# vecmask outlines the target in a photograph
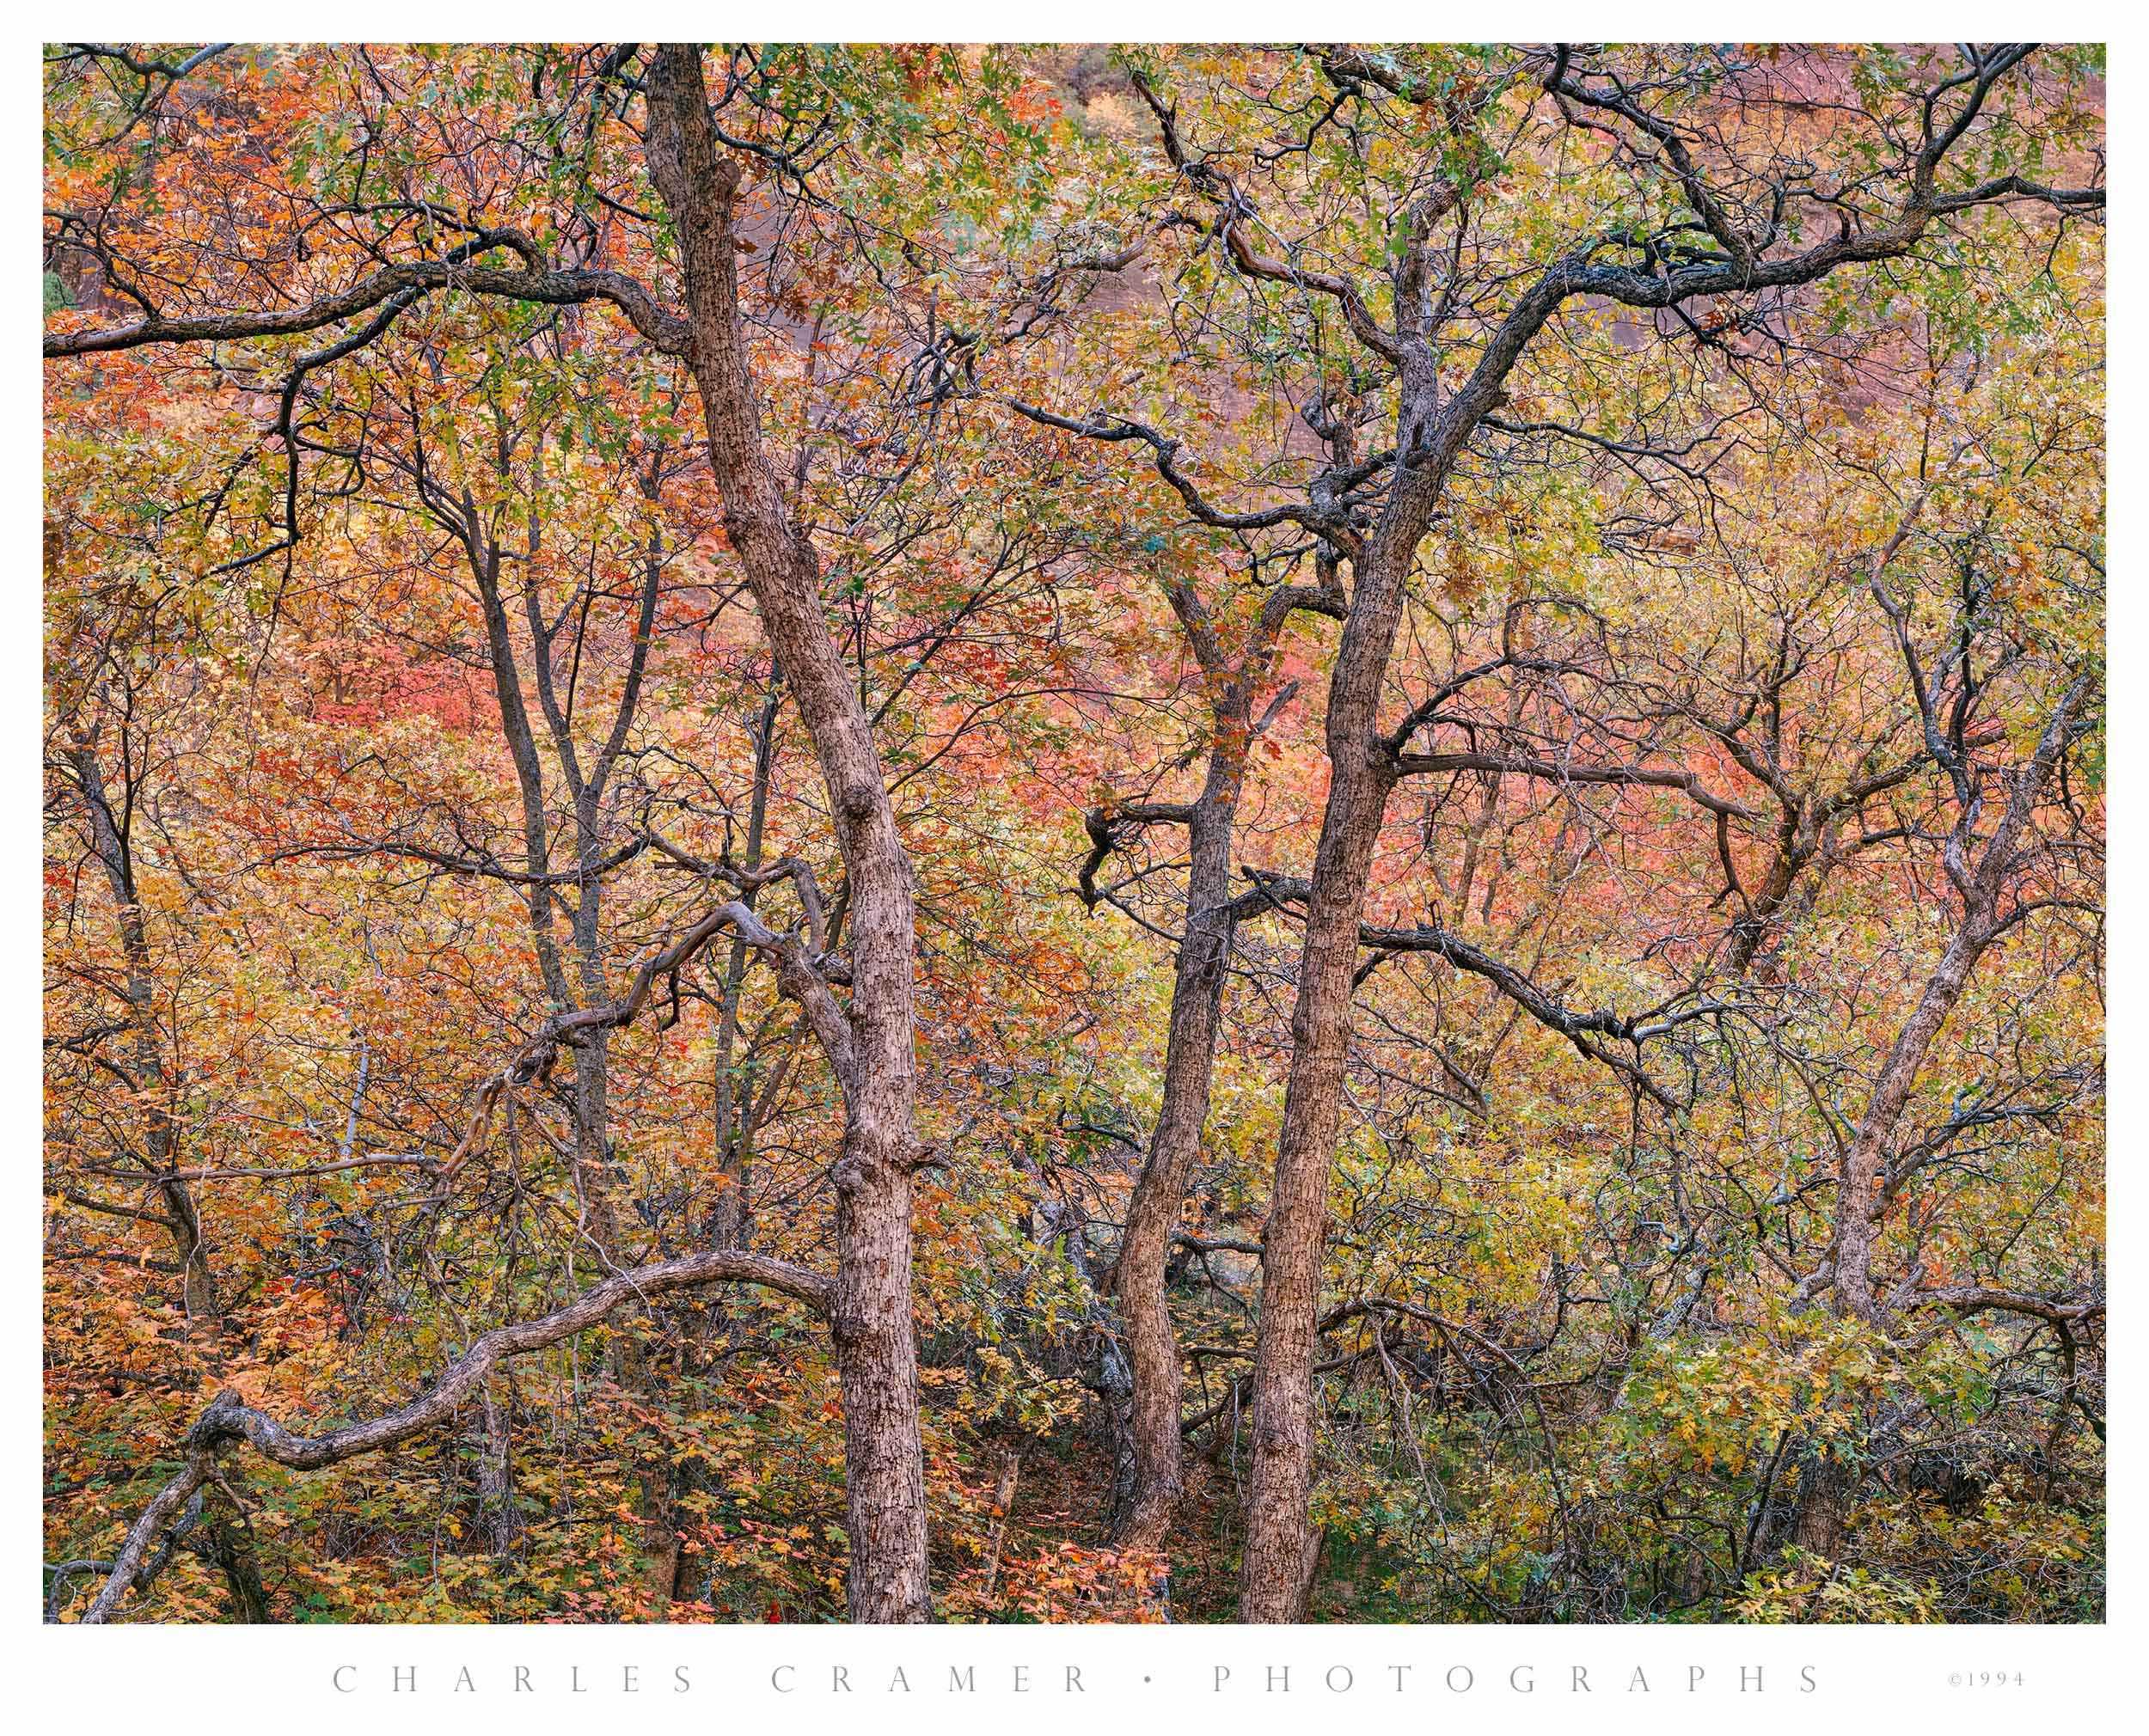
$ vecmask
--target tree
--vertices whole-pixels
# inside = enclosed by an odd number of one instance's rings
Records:
[[[1341,456],[1309,481],[1298,517],[1351,566],[1350,607],[1330,687],[1326,727],[1332,780],[1311,881],[1294,1025],[1291,1077],[1264,1242],[1262,1326],[1253,1389],[1256,1442],[1240,1614],[1248,1621],[1289,1621],[1302,1615],[1314,1568],[1307,1514],[1313,1453],[1312,1384],[1320,1262],[1361,918],[1386,803],[1415,722],[1387,733],[1379,727],[1384,681],[1415,562],[1454,473],[1531,346],[1570,304],[1594,297],[1677,320],[1724,297],[1766,319],[1791,317],[1785,296],[1843,267],[1902,257],[1959,214],[2017,199],[2070,211],[2101,205],[2100,189],[2054,189],[2013,172],[1975,180],[1950,171],[1950,155],[1999,92],[1995,143],[2023,136],[2006,96],[2028,46],[1981,49],[1946,76],[1908,66],[1873,103],[1872,130],[1892,146],[1881,168],[1838,186],[1803,159],[1774,155],[1739,125],[1741,105],[1766,100],[1757,74],[1736,64],[1626,66],[1566,47],[1487,63],[1415,65],[1341,49],[1312,54],[1302,75],[1336,91],[1289,156],[1203,135],[1146,76],[1138,85],[1157,120],[1166,159],[1212,219],[1229,267],[1251,283],[1329,303],[1362,356],[1368,385],[1392,395],[1392,443],[1363,468]],[[1606,216],[1546,236],[1534,222],[1512,239],[1480,223],[1480,211],[1509,164],[1564,147],[1597,156],[1626,197]],[[1368,209],[1368,242],[1389,307],[1383,320],[1367,277],[1264,250],[1264,239],[1306,208],[1300,174],[1313,167],[1345,173]],[[1424,109],[1431,138],[1364,167],[1355,150],[1359,128],[1411,138],[1408,117]],[[1387,485],[1353,523],[1346,492],[1378,478]],[[1202,106],[1229,117],[1236,91],[1220,82]],[[1348,108],[1355,118],[1317,152],[1332,119]],[[1278,197],[1258,200],[1246,181],[1257,174]],[[1809,241],[1808,226],[1827,217],[1836,232]],[[1183,224],[1198,235],[1211,223],[1188,214]]]
[[[836,1004],[825,961],[806,945],[779,939],[735,903],[723,919],[777,957],[787,992],[799,1002],[844,1095],[846,1147],[838,1168],[838,1269],[830,1312],[844,1385],[854,1619],[921,1620],[928,1611],[924,1503],[909,1298],[911,1173],[921,1158],[915,1123],[911,882],[865,709],[837,654],[820,603],[818,556],[794,522],[763,444],[734,266],[742,168],[711,116],[697,51],[676,46],[657,50],[647,60],[648,178],[672,215],[686,311],[672,312],[642,282],[609,269],[552,266],[527,235],[448,220],[470,236],[434,258],[390,254],[413,201],[360,197],[357,211],[396,225],[371,248],[379,268],[294,310],[169,318],[138,293],[140,321],[48,338],[48,355],[87,355],[156,344],[257,339],[309,333],[364,316],[363,324],[326,349],[301,357],[286,391],[279,428],[291,440],[290,404],[304,374],[376,339],[424,295],[449,289],[547,307],[609,301],[660,351],[685,358],[701,394],[711,468],[724,501],[724,523],[819,760],[847,874],[850,932],[848,1006]],[[647,993],[647,974],[626,997],[562,1015],[501,1076],[509,1081],[536,1076],[568,1033],[608,1030],[632,1017]],[[628,48],[588,62],[579,97],[595,121],[635,51]],[[63,217],[58,242],[91,253],[114,285],[128,280],[99,235]],[[527,795],[535,773],[527,726],[516,727],[520,695],[503,680],[501,699]],[[466,517],[458,529],[482,588],[497,571],[498,550]],[[734,69],[721,99],[752,106],[770,90],[765,70],[744,79]],[[505,611],[488,589],[487,627],[498,669],[506,657]],[[153,1503],[132,1560],[176,1509]],[[601,774],[576,789],[579,822],[603,786]],[[586,873],[593,844],[585,823],[576,855]],[[114,1574],[98,1613],[125,1589],[126,1574]],[[474,263],[497,252],[517,257],[514,268]],[[543,892],[533,896],[533,918],[542,923]],[[761,150],[787,168],[780,145]],[[791,117],[768,114],[780,135]]]
[[[47,1611],[52,1619],[643,1618],[1374,1617],[1378,1619],[2078,1619],[2101,1598],[2102,130],[2095,52],[2040,48],[318,48],[59,46],[47,52]]]

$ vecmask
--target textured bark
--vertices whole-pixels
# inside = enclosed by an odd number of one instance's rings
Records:
[[[1312,881],[1292,1028],[1293,1054],[1264,1247],[1262,1299],[1253,1383],[1253,1455],[1240,1591],[1240,1619],[1252,1623],[1301,1620],[1313,1568],[1309,1509],[1314,1430],[1313,1368],[1329,1175],[1335,1149],[1360,916],[1390,779],[1372,757],[1372,719],[1396,618],[1392,607],[1381,617],[1353,615],[1332,687],[1329,733],[1332,780]]]
[[[652,178],[678,229],[688,307],[687,357],[702,401],[712,468],[722,496],[725,524],[818,759],[848,879],[851,979],[843,1144],[836,1171],[838,1248],[831,1318],[845,1414],[850,1619],[864,1622],[915,1622],[929,1618],[924,1489],[910,1286],[912,1171],[915,1164],[912,881],[866,713],[826,625],[817,552],[793,521],[763,444],[738,301],[732,222],[740,169],[720,147],[707,107],[698,49],[670,44],[658,51],[650,70],[648,161]]]
[[[1264,1244],[1263,1305],[1253,1378],[1254,1443],[1240,1596],[1242,1620],[1289,1622],[1303,1612],[1313,1543],[1307,1523],[1314,1435],[1314,1346],[1329,1172],[1335,1149],[1358,927],[1387,795],[1407,740],[1379,737],[1378,704],[1413,559],[1461,449],[1493,408],[1509,371],[1545,324],[1570,296],[1595,295],[1637,309],[1676,308],[1703,298],[1812,284],[1846,266],[1896,258],[1913,248],[1938,218],[2007,195],[2012,183],[1991,182],[1956,195],[1936,192],[1936,172],[1995,82],[2030,52],[2016,45],[1985,64],[1960,120],[1903,163],[1902,201],[1890,222],[1827,238],[1793,254],[1766,258],[1730,222],[1692,165],[1676,165],[1682,190],[1723,250],[1717,257],[1657,273],[1595,263],[1593,245],[1554,261],[1514,303],[1453,394],[1443,394],[1435,324],[1422,307],[1431,267],[1423,223],[1398,233],[1398,329],[1383,331],[1350,285],[1255,255],[1244,223],[1228,225],[1234,266],[1246,276],[1299,283],[1335,297],[1360,340],[1396,370],[1399,404],[1396,478],[1371,538],[1351,555],[1357,582],[1330,688],[1326,740],[1332,779],[1311,884],[1293,1024],[1293,1057]],[[1570,102],[1596,103],[1599,95],[1570,81],[1563,49],[1546,87]],[[1175,162],[1184,159],[1169,110],[1149,95]],[[1425,203],[1428,223],[1454,208],[1452,198]],[[2102,191],[2080,195],[2082,204],[2102,205]],[[1675,135],[1651,134],[1671,153]]]
[[[746,942],[735,940],[724,975],[716,1041],[713,1144],[722,1188],[711,1216],[711,1239],[715,1246],[745,1249],[750,1244],[752,1159],[756,1124],[756,1055],[750,1046],[744,1060],[734,1061],[738,1042],[740,1006],[750,955]],[[781,704],[780,675],[773,672],[769,693],[754,724],[755,773],[742,863],[749,874],[761,869],[774,755],[774,728]],[[751,908],[756,888],[744,889],[740,901]]]
[[[1792,1540],[1800,1550],[1833,1563],[1841,1554],[1846,1527],[1849,1485],[1845,1468],[1824,1446],[1810,1448],[1803,1464]]]
[[[181,1470],[158,1494],[137,1519],[109,1568],[105,1583],[81,1620],[85,1625],[107,1623],[129,1590],[154,1578],[155,1560],[150,1555],[150,1549],[176,1524],[215,1469],[213,1448],[190,1448]]]
[[[1378,529],[1358,561],[1350,608],[1331,680],[1325,733],[1332,777],[1310,886],[1292,1025],[1293,1054],[1264,1245],[1262,1305],[1252,1385],[1253,1452],[1240,1587],[1240,1619],[1252,1623],[1301,1620],[1312,1583],[1314,1538],[1307,1523],[1314,1437],[1313,1372],[1329,1175],[1334,1156],[1362,912],[1387,801],[1399,767],[1378,731],[1380,699],[1415,554],[1466,438],[1491,406],[1507,371],[1567,291],[1555,278],[1535,286],[1503,326],[1464,388],[1434,416],[1440,391],[1429,355],[1404,371],[1405,427],[1423,437],[1422,462],[1400,472]]]
[[[242,1513],[221,1512],[208,1531],[202,1550],[225,1580],[233,1620],[240,1624],[266,1625],[272,1619],[250,1530]]]
[[[1130,1433],[1133,1459],[1133,1497],[1117,1534],[1123,1546],[1160,1548],[1174,1517],[1185,1486],[1181,1416],[1184,1376],[1166,1293],[1165,1263],[1200,1147],[1210,1102],[1214,1059],[1231,932],[1230,865],[1233,824],[1244,773],[1243,745],[1235,756],[1221,749],[1213,756],[1208,782],[1190,822],[1191,863],[1171,1010],[1160,1112],[1145,1164],[1131,1196],[1115,1278],[1133,1385]]]
[[[156,1496],[132,1526],[105,1584],[83,1620],[93,1623],[107,1622],[144,1573],[149,1552],[215,1473],[217,1454],[243,1440],[267,1458],[296,1470],[318,1470],[398,1445],[453,1417],[460,1408],[482,1394],[487,1378],[502,1360],[556,1343],[601,1322],[622,1307],[642,1305],[670,1291],[726,1281],[751,1282],[802,1301],[825,1315],[832,1305],[832,1285],[820,1274],[769,1258],[716,1250],[646,1266],[609,1278],[549,1316],[494,1329],[483,1335],[419,1397],[396,1409],[315,1436],[302,1436],[229,1391],[220,1394],[188,1432],[183,1469]]]
[[[1970,763],[1960,739],[1944,740],[1936,726],[1929,690],[1908,639],[1906,615],[1881,590],[1877,575],[1874,588],[1895,620],[1934,754],[1956,782],[1960,812],[1944,853],[1948,875],[1962,904],[1956,929],[1883,1062],[1864,1115],[1840,1162],[1832,1280],[1837,1311],[1873,1323],[1885,1311],[1873,1293],[1872,1256],[1883,1221],[1895,1134],[1929,1051],[1960,1000],[1980,960],[2010,920],[2002,908],[2030,854],[2022,843],[2046,786],[2081,726],[2076,712],[2088,688],[2088,677],[2079,677],[2056,706],[2030,759],[2005,776],[2005,804],[1988,838],[1971,858],[1985,802],[1984,774]]]
[[[1834,1286],[1838,1311],[1871,1323],[1880,1311],[1872,1289],[1873,1253],[1881,1219],[1881,1189],[1895,1131],[1909,1101],[1925,1058],[1964,991],[1972,970],[1992,938],[1990,910],[1976,911],[1954,937],[1926,985],[1917,1006],[1892,1046],[1854,1137],[1845,1150],[1840,1168]]]
[[[479,1454],[478,1479],[481,1523],[489,1550],[496,1558],[506,1556],[513,1550],[522,1529],[514,1499],[511,1445],[508,1411],[489,1382],[484,1389],[482,1408],[483,1428],[478,1438]]]
[[[982,1586],[983,1597],[989,1601],[996,1588],[1006,1535],[1016,1492],[1020,1464],[1019,1453],[1009,1451],[1005,1458],[995,1495],[990,1526],[984,1553]]]
[[[1256,734],[1255,700],[1272,672],[1281,634],[1295,612],[1301,609],[1340,617],[1347,611],[1331,564],[1323,563],[1319,587],[1289,586],[1271,591],[1244,647],[1234,657],[1226,652],[1211,614],[1191,585],[1170,583],[1166,594],[1212,688],[1209,756],[1202,792],[1185,810],[1133,810],[1137,822],[1183,819],[1188,828],[1190,864],[1171,1006],[1160,1113],[1144,1165],[1132,1192],[1114,1277],[1129,1362],[1131,1491],[1116,1538],[1125,1548],[1160,1549],[1184,1494],[1183,1371],[1166,1297],[1165,1268],[1206,1126],[1234,921],[1231,865],[1236,818]],[[1090,823],[1103,851],[1111,848],[1112,816],[1098,814]],[[1093,854],[1081,877],[1084,896],[1095,902],[1093,876],[1103,858]],[[1287,689],[1270,700],[1268,717],[1289,696]]]
[[[131,840],[112,804],[95,749],[86,743],[69,749],[66,756],[76,773],[90,825],[93,849],[113,898],[126,968],[124,992],[131,1029],[135,1084],[143,1099],[144,1139],[140,1158],[163,1207],[162,1219],[171,1238],[181,1274],[182,1302],[188,1321],[205,1327],[216,1323],[218,1308],[204,1232],[192,1190],[180,1172],[180,1125],[172,1112],[162,1036],[157,1027],[154,964],[135,876]]]

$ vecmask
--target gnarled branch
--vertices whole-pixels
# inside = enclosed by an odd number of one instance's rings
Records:
[[[149,1504],[131,1529],[95,1600],[83,1619],[87,1623],[106,1623],[137,1580],[149,1551],[197,1489],[211,1478],[218,1452],[242,1440],[274,1462],[298,1470],[317,1470],[398,1445],[447,1419],[481,1391],[487,1376],[501,1360],[548,1347],[602,1322],[619,1308],[672,1291],[726,1281],[755,1284],[805,1303],[825,1317],[831,1305],[832,1285],[817,1273],[774,1258],[732,1250],[715,1250],[622,1272],[595,1286],[563,1308],[536,1319],[499,1327],[480,1336],[422,1397],[382,1415],[310,1436],[300,1434],[227,1390],[205,1409],[187,1434],[185,1466]]]

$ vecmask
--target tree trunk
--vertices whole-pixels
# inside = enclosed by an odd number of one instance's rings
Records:
[[[689,361],[701,400],[713,472],[722,496],[725,525],[819,761],[849,884],[851,993],[843,1053],[830,1054],[844,1091],[847,1124],[836,1171],[838,1247],[831,1317],[844,1404],[850,1565],[847,1608],[853,1622],[912,1622],[929,1619],[924,1484],[911,1299],[911,1173],[915,1163],[913,883],[863,702],[826,626],[816,551],[793,523],[762,441],[738,297],[732,223],[740,169],[720,148],[708,110],[698,49],[671,44],[658,49],[649,75],[649,169],[679,229],[689,316]]]
[[[1927,1053],[1964,991],[1971,973],[1992,938],[1990,911],[1981,907],[1971,911],[1927,981],[1915,1010],[1892,1046],[1858,1128],[1841,1161],[1839,1178],[1834,1287],[1838,1311],[1872,1323],[1878,1312],[1871,1281],[1873,1251],[1879,1228],[1882,1189],[1891,1141]]]
[[[512,1551],[521,1529],[513,1496],[511,1440],[506,1410],[488,1383],[483,1396],[483,1430],[477,1443],[479,1448],[478,1483],[480,1496],[480,1520],[489,1550],[495,1558],[505,1557]]]
[[[1557,277],[1547,276],[1509,314],[1463,387],[1444,400],[1430,350],[1409,354],[1401,370],[1399,444],[1421,455],[1402,468],[1375,535],[1353,564],[1357,577],[1330,686],[1325,739],[1332,777],[1311,883],[1292,1028],[1293,1054],[1263,1256],[1263,1299],[1252,1385],[1253,1454],[1240,1590],[1240,1619],[1252,1623],[1295,1620],[1310,1587],[1313,1541],[1307,1522],[1314,1439],[1313,1366],[1329,1177],[1336,1146],[1361,916],[1395,763],[1378,735],[1379,702],[1415,556],[1465,443],[1494,402],[1507,373],[1567,292]]]
[[[1311,1576],[1313,1537],[1307,1523],[1315,1426],[1313,1371],[1326,1228],[1327,1185],[1335,1150],[1361,912],[1390,779],[1371,757],[1371,710],[1393,627],[1392,611],[1368,678],[1362,654],[1352,682],[1350,632],[1337,669],[1329,725],[1332,771],[1330,794],[1311,885],[1293,1025],[1293,1057],[1264,1247],[1262,1299],[1252,1387],[1253,1449],[1240,1592],[1241,1620],[1282,1623],[1300,1619]]]
[[[1244,768],[1243,726],[1237,753],[1221,742],[1213,755],[1208,784],[1189,822],[1191,863],[1170,1017],[1160,1113],[1145,1164],[1133,1191],[1114,1278],[1133,1380],[1130,1435],[1133,1458],[1133,1498],[1117,1532],[1122,1547],[1160,1549],[1176,1513],[1184,1487],[1182,1427],[1183,1372],[1166,1293],[1165,1268],[1208,1116],[1232,921],[1229,911],[1231,845]]]
[[[1003,1548],[1017,1487],[1020,1461],[1019,1452],[1011,1450],[1007,1454],[996,1487],[983,1566],[982,1594],[989,1602],[996,1590]]]
[[[1314,1540],[1307,1523],[1314,1437],[1313,1368],[1330,1171],[1334,1157],[1361,918],[1393,770],[1376,737],[1380,697],[1412,560],[1460,437],[1444,462],[1406,474],[1358,571],[1350,610],[1331,679],[1325,738],[1332,777],[1309,891],[1292,1030],[1292,1061],[1264,1244],[1262,1303],[1252,1384],[1253,1447],[1240,1591],[1240,1618],[1249,1623],[1298,1620],[1311,1584]]]
[[[872,1129],[855,1127],[847,1134],[842,1163],[855,1177],[838,1195],[838,1256],[831,1320],[845,1415],[847,1507],[851,1558],[847,1609],[853,1622],[885,1623],[922,1621],[930,1618],[923,1472],[915,1344],[911,1313],[911,1183],[906,1159],[890,1152]]]
[[[217,1568],[225,1581],[233,1623],[256,1626],[270,1623],[272,1619],[250,1525],[236,1495],[245,1484],[235,1470],[206,1492],[204,1515],[207,1522],[192,1541],[198,1553]]]
[[[93,847],[113,895],[126,969],[125,992],[133,1042],[134,1079],[142,1099],[145,1126],[142,1158],[161,1199],[181,1274],[183,1307],[191,1326],[199,1330],[214,1328],[219,1311],[202,1226],[191,1189],[179,1172],[180,1124],[174,1116],[156,1017],[155,975],[148,932],[138,893],[132,847],[112,805],[95,750],[85,743],[70,750],[90,822]]]
[[[1840,1556],[1846,1525],[1849,1490],[1846,1470],[1827,1446],[1816,1445],[1809,1449],[1801,1469],[1793,1540],[1797,1548],[1831,1564]]]
[[[744,1064],[733,1061],[739,1037],[739,1013],[750,951],[743,938],[735,938],[723,977],[716,1047],[713,1141],[722,1189],[710,1218],[713,1245],[744,1249],[749,1247],[753,1226],[750,1195],[756,1109],[756,1074],[751,1050]],[[756,751],[755,773],[743,861],[749,872],[762,867],[768,803],[773,778],[775,724],[781,702],[781,669],[772,669],[769,693],[753,726]],[[741,892],[741,902],[751,908],[759,889],[750,886]]]
[[[1332,561],[1321,558],[1319,586],[1271,590],[1252,634],[1235,660],[1227,657],[1208,608],[1191,585],[1166,584],[1166,595],[1213,690],[1208,762],[1202,792],[1186,810],[1190,865],[1170,1014],[1160,1110],[1148,1156],[1130,1198],[1114,1281],[1121,1307],[1131,1392],[1128,1424],[1132,1488],[1116,1536],[1122,1547],[1160,1550],[1174,1519],[1184,1490],[1183,1372],[1166,1298],[1166,1264],[1205,1129],[1232,937],[1231,862],[1236,817],[1255,734],[1254,698],[1271,670],[1282,633],[1298,608],[1342,617],[1345,613]],[[1292,691],[1287,688],[1270,701],[1270,714]]]

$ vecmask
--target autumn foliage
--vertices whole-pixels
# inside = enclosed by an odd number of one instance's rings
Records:
[[[70,46],[46,60],[45,1581],[49,1617],[161,1621],[812,1621],[906,1610],[901,1479],[860,1565],[861,1465],[919,1464],[933,1616],[947,1621],[1316,1620],[2086,1621],[2104,1607],[2103,83],[2089,50],[1092,49]],[[711,1262],[538,1342],[487,1338],[697,1256]],[[422,1427],[306,1455],[444,1390]],[[1303,1539],[1285,1584],[1261,1584],[1248,1537]],[[1320,1069],[1319,969],[1339,982],[1340,1059]],[[858,1335],[901,1250],[910,1304]],[[1306,1260],[1303,1330],[1284,1320],[1290,1248]]]

